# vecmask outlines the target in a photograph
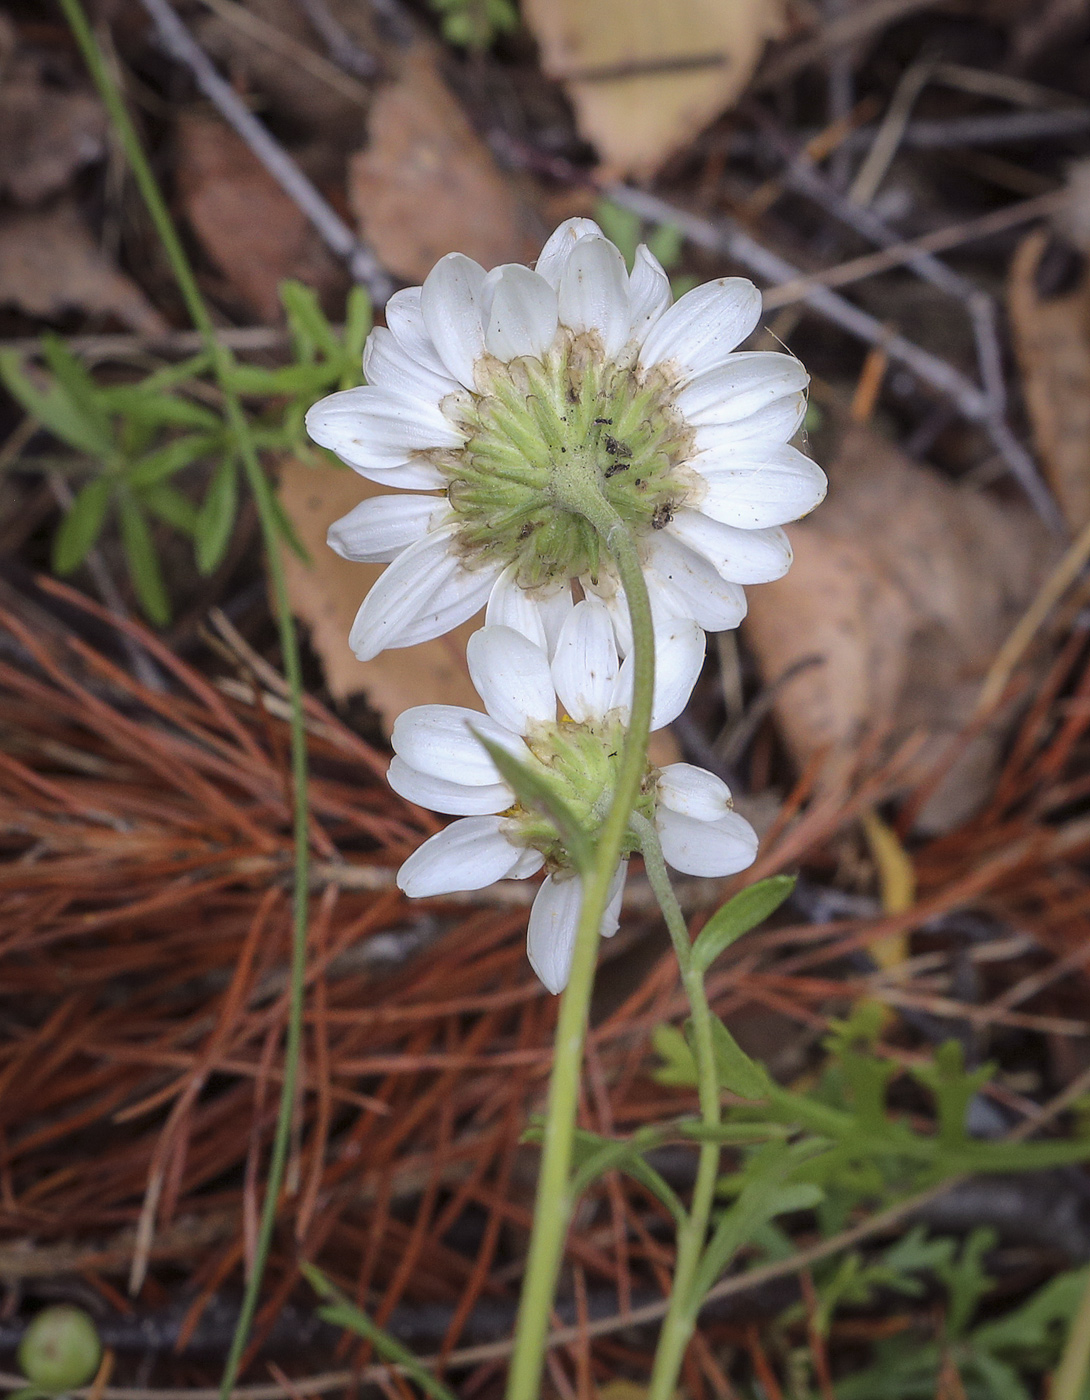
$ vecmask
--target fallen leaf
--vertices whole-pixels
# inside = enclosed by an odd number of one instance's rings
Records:
[[[387,650],[368,663],[358,661],[349,649],[348,636],[361,601],[386,566],[355,563],[343,559],[326,545],[328,526],[369,496],[384,494],[382,487],[363,479],[349,469],[292,462],[283,466],[279,483],[279,500],[311,557],[306,565],[293,553],[285,552],[285,565],[293,612],[309,627],[311,645],[321,661],[330,694],[338,701],[363,692],[379,715],[388,734],[397,715],[410,706],[427,703],[447,703],[480,710],[481,703],[469,677],[465,656],[468,637],[484,623],[482,613],[443,637],[410,648]],[[652,735],[648,758],[658,767],[679,761],[681,753],[671,732],[665,729]]]
[[[220,120],[202,113],[184,113],[177,124],[178,157],[177,182],[186,215],[206,252],[255,316],[265,322],[281,319],[278,285],[284,279],[295,278],[315,288],[321,295],[341,286],[345,275],[301,211],[237,135]]]
[[[164,334],[170,327],[137,286],[98,250],[74,207],[65,203],[46,212],[10,214],[0,225],[0,304],[14,305],[30,316],[50,320],[74,309],[98,316],[111,316],[134,331],[146,334]]]
[[[1043,470],[1074,534],[1090,519],[1090,265],[1071,250],[1053,243],[1048,231],[1041,229],[1024,238],[1012,261],[1009,285],[1009,303],[1012,331],[1021,369],[1025,397]],[[1049,263],[1054,257],[1077,269],[1074,284],[1061,283],[1062,290],[1049,293]]]
[[[738,98],[757,64],[767,40],[782,33],[784,10],[782,0],[643,0],[524,0],[521,11],[540,44],[542,65],[548,76],[563,81],[575,108],[580,131],[594,145],[611,175],[648,175]]]
[[[351,159],[348,191],[363,237],[390,271],[409,281],[421,282],[439,258],[452,251],[461,251],[488,267],[511,261],[532,261],[540,250],[544,234],[537,217],[511,179],[503,174],[437,71],[431,46],[419,42],[408,52],[399,79],[380,90],[370,111],[368,147]]]
[[[0,86],[0,191],[8,194],[19,204],[34,205],[64,188],[71,176],[82,167],[101,158],[105,152],[106,117],[101,104],[92,93],[80,90],[66,91],[44,83],[37,63],[28,58],[14,61]]]
[[[425,703],[448,703],[481,708],[465,662],[466,642],[480,621],[468,622],[446,636],[414,647],[386,651],[370,662],[359,662],[349,649],[348,636],[360,602],[386,566],[346,562],[325,544],[328,526],[370,495],[385,494],[380,486],[365,480],[348,468],[287,463],[280,474],[279,498],[312,559],[308,566],[289,551],[284,557],[294,613],[310,628],[311,645],[320,658],[331,695],[339,701],[364,691],[388,732],[398,714],[409,706]]]
[[[749,590],[750,610],[743,629],[765,683],[776,688],[775,714],[789,749],[800,764],[822,749],[856,745],[868,733],[886,733],[891,747],[913,734],[928,736],[913,770],[921,775],[971,718],[981,682],[998,648],[1031,599],[1056,548],[1034,516],[1014,502],[1002,504],[913,463],[873,431],[856,427],[847,434],[830,473],[830,498],[811,519],[788,528],[796,556],[785,579]],[[1003,734],[993,727],[967,747],[920,818],[921,830],[942,831],[968,816],[986,794]]]

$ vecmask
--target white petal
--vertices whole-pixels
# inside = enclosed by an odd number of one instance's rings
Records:
[[[372,468],[357,466],[353,468],[359,476],[392,489],[417,491],[444,488],[448,485],[446,477],[429,461],[421,456],[405,464]]]
[[[735,422],[725,423],[704,422],[695,428],[695,439],[697,450],[742,448],[746,445],[764,442],[773,444],[789,442],[797,433],[805,417],[807,405],[806,395],[802,392],[795,392],[776,399]]]
[[[401,867],[397,876],[397,885],[410,897],[420,897],[482,888],[508,875],[519,862],[522,852],[502,834],[506,819],[499,816],[474,816],[457,821],[422,844]]]
[[[563,270],[576,243],[583,238],[603,238],[602,230],[595,222],[585,218],[571,218],[560,224],[544,245],[535,267],[537,275],[544,278],[554,289],[559,287]]]
[[[699,374],[681,389],[675,402],[690,426],[705,423],[733,423],[786,396],[796,394],[807,386],[809,377],[803,365],[791,355],[773,352],[744,352],[731,355],[714,369]]]
[[[611,616],[619,653],[625,657],[632,649],[631,623],[624,591],[616,577],[603,565],[595,581],[585,575],[580,577],[579,581],[585,596],[597,598],[605,605]]]
[[[432,524],[440,524],[451,513],[446,501],[432,496],[405,495],[401,496],[383,496],[366,499],[345,516],[332,523],[327,534],[327,544],[343,558],[359,562],[388,562],[427,533]]]
[[[679,509],[665,529],[685,545],[710,562],[722,579],[741,584],[755,584],[768,582],[781,578],[787,571],[792,561],[792,549],[786,534],[778,527],[745,530],[721,523],[698,511]]]
[[[395,754],[388,768],[387,779],[391,788],[406,800],[438,812],[461,816],[497,814],[506,810],[515,800],[513,791],[504,783],[470,785],[420,772]]]
[[[431,704],[410,708],[397,717],[390,741],[397,755],[420,774],[467,786],[480,787],[498,785],[503,781],[492,760],[476,736],[480,734],[521,759],[528,760],[530,755],[520,736],[507,729],[485,714],[458,706]]]
[[[689,464],[704,477],[706,491],[697,503],[699,510],[714,519],[743,529],[765,528],[784,524],[802,517],[819,504],[826,494],[827,482],[822,470],[801,452],[786,443],[763,448],[760,452],[746,452],[698,455]]]
[[[529,594],[537,609],[546,638],[548,653],[553,656],[562,629],[574,606],[571,583],[565,580],[558,586]]]
[[[544,857],[539,850],[527,847],[523,849],[517,863],[508,874],[507,878],[517,879],[529,877],[538,872],[544,864]]]
[[[386,648],[407,646],[445,634],[484,606],[498,571],[493,569],[466,570],[454,545],[455,526],[445,525],[428,533],[398,556],[373,585],[358,612],[349,637],[350,646],[360,660],[370,660]]]
[[[412,287],[396,291],[387,302],[384,311],[387,325],[400,346],[424,367],[443,377],[447,377],[448,372],[440,360],[426,326],[421,307],[422,287]]]
[[[560,632],[552,665],[553,683],[568,715],[579,723],[601,717],[611,708],[614,686],[620,666],[609,612],[599,600],[589,597],[576,604]]]
[[[623,257],[615,246],[604,238],[587,238],[576,243],[562,274],[559,289],[559,313],[562,324],[577,332],[595,331],[599,334],[606,358],[615,357],[628,341],[631,325],[631,313],[628,286],[628,276]]]
[[[460,390],[461,386],[451,377],[423,364],[401,346],[390,330],[378,326],[368,337],[363,353],[363,372],[368,385],[387,389],[437,403],[450,394]]]
[[[544,279],[527,268],[516,263],[493,270],[500,273],[493,295],[485,337],[486,349],[505,363],[518,356],[541,356],[553,342],[558,324],[557,293]]]
[[[601,937],[613,937],[619,927],[624,888],[628,870],[628,860],[624,859],[619,862],[610,886],[607,903],[600,928]]]
[[[406,463],[413,453],[432,448],[461,446],[465,439],[441,412],[436,403],[372,386],[363,386],[333,394],[315,404],[306,415],[306,427],[311,438],[321,446],[333,451],[350,466],[380,470]]]
[[[525,734],[531,723],[551,723],[556,721],[556,700],[545,650],[514,629],[501,626],[487,626],[471,635],[467,647],[467,662],[472,680],[489,714],[500,724],[517,734]]]
[[[695,621],[684,617],[658,617],[655,626],[655,680],[652,709],[651,730],[665,727],[680,715],[687,704],[702,669],[706,648],[705,631]],[[611,706],[631,710],[634,654],[630,652],[621,667],[615,686]]]
[[[475,389],[475,365],[484,352],[484,332],[479,301],[486,272],[479,264],[459,253],[450,253],[440,260],[425,280],[421,293],[421,308],[426,327],[440,359],[450,374],[468,389]]]
[[[656,811],[655,821],[666,861],[681,873],[709,877],[730,875],[749,867],[757,857],[758,841],[755,831],[742,817],[732,811],[714,821],[702,821],[661,806]]]
[[[671,305],[672,293],[668,276],[658,261],[645,245],[641,244],[637,249],[629,284],[631,307],[631,336],[639,343],[644,340],[651,327]]]
[[[759,319],[761,306],[760,293],[753,283],[743,278],[723,278],[692,289],[662,315],[645,338],[639,359],[645,368],[664,362],[674,362],[689,374],[697,374],[720,364],[754,329]]]
[[[489,596],[485,616],[485,626],[503,626],[517,631],[537,645],[547,650],[547,642],[539,608],[528,593],[517,583],[518,563],[514,562],[506,567],[499,576]]]
[[[659,531],[648,542],[646,572],[653,605],[658,613],[691,619],[708,631],[728,630],[739,625],[746,612],[745,594],[738,585],[723,580],[707,560],[692,551],[664,531]]]
[[[685,763],[669,764],[661,770],[657,786],[659,802],[673,811],[703,822],[717,821],[731,811],[731,795],[728,786],[719,777],[705,769]]]
[[[581,882],[577,876],[558,880],[550,873],[542,883],[532,905],[527,930],[527,954],[532,967],[548,991],[555,995],[563,990],[568,981],[582,900]]]

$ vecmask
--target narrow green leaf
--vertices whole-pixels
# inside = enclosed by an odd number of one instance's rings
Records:
[[[159,484],[186,467],[191,465],[212,451],[221,439],[219,434],[184,434],[125,467],[124,476],[130,487],[139,490]]]
[[[313,289],[296,280],[286,280],[280,284],[278,291],[291,329],[305,351],[311,346],[321,350],[327,358],[339,358],[341,347],[329,322],[322,310],[318,296]]]
[[[367,1339],[383,1359],[399,1366],[434,1400],[457,1400],[452,1392],[427,1370],[413,1353],[379,1326],[358,1308],[315,1267],[308,1263],[302,1263],[299,1268],[307,1280],[321,1298],[330,1300],[330,1305],[319,1309],[318,1314],[323,1320],[335,1326],[340,1326]]]
[[[198,513],[192,502],[180,492],[166,484],[158,484],[139,492],[139,499],[142,506],[165,523],[189,537],[193,537],[197,531]]]
[[[567,805],[542,775],[511,755],[500,746],[477,731],[471,730],[489,754],[504,780],[510,785],[524,805],[548,818],[555,826],[573,863],[582,875],[586,875],[593,867],[594,853],[591,841]]]
[[[25,373],[21,359],[14,351],[0,352],[0,381],[25,412],[67,445],[101,459],[109,458],[113,451],[113,443],[108,433],[104,433],[101,422],[95,416],[89,419],[65,391],[54,380],[45,392],[39,389]]]
[[[111,482],[106,477],[97,477],[81,488],[61,523],[53,540],[52,563],[54,571],[62,575],[69,574],[82,563],[97,541],[103,527],[111,497]]]
[[[219,428],[222,420],[214,410],[163,389],[149,390],[146,382],[138,384],[114,386],[101,391],[102,404],[111,412],[122,414],[145,426],[173,426],[212,430]]]
[[[344,331],[342,340],[344,361],[342,379],[339,387],[343,389],[353,387],[362,381],[362,357],[364,345],[373,324],[373,310],[370,298],[366,290],[357,284],[352,288],[347,300]]]
[[[111,439],[109,413],[105,396],[106,391],[99,387],[87,369],[68,348],[62,339],[56,335],[48,334],[42,338],[42,355],[52,372],[56,382],[87,423],[94,425],[95,431],[104,443]]]
[[[788,898],[794,888],[795,876],[775,876],[747,887],[725,904],[709,919],[693,945],[693,963],[703,973],[719,955],[739,938],[760,924]]]
[[[595,207],[594,217],[609,240],[613,242],[623,255],[628,266],[631,271],[640,236],[641,222],[639,216],[630,210],[604,199],[598,201]]]
[[[679,260],[683,243],[683,234],[676,225],[666,224],[657,228],[646,240],[648,249],[657,259],[665,270],[669,271]]]
[[[133,497],[127,493],[119,497],[121,537],[129,574],[141,605],[147,616],[158,625],[164,625],[170,620],[170,608],[168,595],[152,537],[145,515]]]
[[[197,516],[195,532],[195,556],[199,571],[205,575],[211,573],[221,562],[226,552],[237,515],[238,499],[238,484],[236,464],[233,457],[227,457],[220,464],[213,477]]]
[[[723,1022],[717,1017],[712,1017],[712,1030],[716,1068],[720,1086],[745,1099],[758,1100],[765,1098],[768,1094],[770,1083],[767,1072],[750,1058],[739,1046]]]
[[[689,1043],[679,1029],[666,1023],[653,1028],[652,1045],[664,1062],[662,1066],[656,1069],[653,1076],[658,1083],[673,1085],[694,1085],[698,1080],[696,1061]]]

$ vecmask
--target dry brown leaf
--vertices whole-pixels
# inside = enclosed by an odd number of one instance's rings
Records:
[[[98,250],[74,207],[65,204],[43,213],[22,213],[8,216],[0,226],[0,304],[15,305],[30,316],[53,319],[67,311],[80,310],[93,315],[114,317],[132,330],[146,334],[164,334],[170,327],[145,297],[141,290]]]
[[[253,313],[262,321],[276,321],[281,315],[277,286],[285,279],[295,278],[315,288],[321,294],[341,285],[342,271],[304,215],[237,135],[218,119],[199,113],[186,113],[177,124],[178,156],[177,180],[186,215],[206,251]]]
[[[529,261],[536,257],[544,238],[536,216],[510,179],[502,173],[436,69],[432,48],[420,42],[407,55],[400,78],[380,91],[371,110],[368,147],[351,159],[348,192],[363,235],[386,267],[405,280],[421,282],[439,258],[452,251],[464,252],[488,268],[507,261]]]
[[[1077,533],[1090,519],[1090,274],[1084,261],[1076,284],[1051,297],[1041,290],[1042,262],[1051,244],[1047,230],[1036,230],[1022,242],[1012,262],[1009,289],[1011,323],[1022,372],[1024,391],[1042,466],[1073,532]]]
[[[563,81],[574,105],[579,126],[612,174],[648,175],[740,96],[768,41],[783,30],[783,0],[639,0],[524,0],[521,11],[541,46],[542,65],[549,76]]]
[[[468,637],[480,622],[468,623],[442,638],[410,648],[387,651],[368,663],[359,662],[349,649],[348,635],[363,597],[386,566],[355,563],[342,559],[325,543],[328,526],[368,496],[383,494],[383,488],[360,477],[349,469],[289,462],[280,473],[279,499],[311,556],[309,567],[291,553],[284,554],[293,611],[310,629],[311,644],[321,660],[330,693],[339,700],[364,691],[388,731],[400,711],[421,703],[449,703],[481,708],[466,667],[465,650]]]
[[[1016,504],[1002,504],[954,484],[911,462],[872,431],[857,427],[848,434],[832,470],[830,498],[811,519],[789,528],[796,560],[784,580],[752,589],[745,634],[767,685],[778,686],[775,711],[789,748],[800,763],[825,747],[855,745],[866,733],[887,732],[892,745],[917,732],[929,737],[919,759],[920,772],[967,723],[994,653],[1029,602],[1055,548],[1034,516]],[[930,830],[944,829],[967,816],[982,797],[995,760],[999,735],[984,733],[956,764],[921,821]]]
[[[288,462],[280,475],[279,499],[312,559],[309,567],[291,552],[284,555],[293,612],[309,627],[311,644],[321,661],[329,691],[337,701],[363,692],[379,715],[388,734],[397,715],[410,706],[427,703],[445,703],[481,709],[481,703],[469,677],[465,656],[468,637],[484,623],[480,614],[445,636],[413,647],[386,651],[370,662],[360,663],[349,650],[348,636],[360,602],[386,566],[354,563],[337,556],[326,544],[327,527],[368,496],[384,494],[383,488],[362,478],[349,469]],[[652,735],[650,761],[660,767],[681,759],[679,747],[669,730]]]
[[[59,90],[42,82],[36,62],[18,59],[0,85],[0,189],[20,204],[36,204],[62,189],[75,171],[105,155],[106,113],[91,92]]]

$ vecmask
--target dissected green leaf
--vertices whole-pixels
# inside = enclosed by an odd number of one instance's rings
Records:
[[[110,459],[114,450],[113,440],[97,415],[87,416],[66,391],[54,379],[43,393],[26,374],[20,357],[15,351],[1,351],[0,356],[0,380],[27,414],[67,445],[101,460]]]
[[[660,1084],[679,1085],[696,1085],[698,1077],[696,1061],[688,1041],[679,1029],[666,1023],[656,1027],[652,1033],[652,1044],[664,1063],[654,1071],[654,1077]]]
[[[296,280],[286,280],[279,285],[279,296],[295,339],[300,358],[310,358],[312,350],[321,350],[327,358],[340,359],[341,346],[333,329],[321,308],[319,298],[313,289]]]
[[[767,1098],[770,1086],[770,1080],[767,1071],[755,1062],[742,1050],[722,1021],[712,1016],[712,1031],[716,1069],[720,1086],[745,1099],[756,1100]]]
[[[71,507],[66,513],[53,539],[52,566],[58,574],[67,575],[82,563],[97,541],[104,525],[112,493],[112,484],[108,478],[98,477],[84,485],[75,497]]]
[[[759,925],[787,899],[794,888],[795,878],[781,875],[772,877],[749,886],[722,906],[708,921],[694,942],[692,953],[694,965],[703,973],[721,953],[739,938]]]
[[[159,626],[165,625],[170,619],[169,599],[151,532],[146,517],[134,498],[126,492],[119,497],[121,538],[128,571],[141,606],[148,617]]]
[[[200,433],[181,436],[173,439],[165,445],[141,457],[125,467],[124,476],[130,487],[139,490],[158,484],[207,456],[217,446],[221,435]]]
[[[197,529],[198,512],[191,501],[179,491],[164,483],[152,486],[139,493],[139,501],[144,508],[164,522],[185,535],[192,537]]]
[[[206,575],[212,572],[222,560],[226,552],[237,515],[238,501],[238,480],[236,463],[233,457],[227,457],[219,465],[213,476],[197,516],[195,527],[195,556],[199,571]]]

